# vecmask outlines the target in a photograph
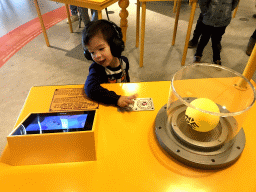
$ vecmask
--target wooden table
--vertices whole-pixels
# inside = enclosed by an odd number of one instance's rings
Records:
[[[65,3],[66,8],[68,15],[70,30],[71,34],[73,32],[72,25],[70,21],[69,9],[68,5],[70,4],[82,7],[86,7],[92,9],[101,10],[105,8],[113,3],[113,1],[118,1],[121,9],[120,14],[120,26],[122,30],[124,43],[125,41],[126,43],[126,34],[128,26],[128,22],[127,18],[129,14],[127,10],[127,8],[129,5],[129,0],[115,0],[111,1],[111,3],[107,0],[98,0],[100,4],[96,5],[93,5],[86,3],[88,1],[80,0],[51,0],[58,2]],[[196,8],[197,0],[190,0],[191,10],[190,17],[188,25],[183,54],[181,64],[184,67],[187,54],[188,45],[192,28],[195,12]],[[174,1],[174,6],[173,10],[175,11],[177,2],[178,1],[177,11],[175,21],[172,44],[173,46],[175,43],[179,16],[181,0],[171,0]],[[50,46],[46,31],[43,20],[41,14],[40,8],[37,0],[34,0],[38,15],[41,25],[44,36],[47,46]],[[136,39],[136,47],[138,47],[139,42],[138,38],[139,30],[138,32],[139,26],[138,22],[137,24]],[[141,46],[140,50],[144,51],[144,45],[141,45]],[[233,17],[235,17],[236,12],[238,8],[238,6],[234,12]],[[145,31],[145,26],[140,30]],[[139,3],[139,0],[136,2]],[[98,17],[101,19],[101,16]],[[142,60],[143,58],[144,57],[140,58]],[[142,63],[141,60],[140,63]]]
[[[167,103],[170,85],[170,81],[164,81],[160,82],[149,82],[122,84],[104,84],[103,86],[120,94],[127,95],[137,92],[140,98],[152,97],[154,103],[155,111],[127,112],[118,112],[116,107],[100,105],[97,110],[98,120],[97,124],[98,128],[98,135],[97,160],[71,163],[61,163],[37,165],[11,166],[10,163],[14,157],[10,156],[10,147],[7,145],[0,159],[0,185],[2,190],[11,192],[16,191],[22,192],[35,191],[52,191],[56,192],[71,191],[79,192],[90,191],[109,191],[113,192],[117,191],[128,192],[134,191],[145,192],[153,192],[151,191],[164,192],[169,191],[173,192],[180,191],[193,192],[197,191],[210,192],[242,191],[251,192],[256,192],[255,180],[256,176],[256,166],[255,162],[256,150],[255,140],[256,136],[255,126],[256,122],[256,104],[252,107],[243,127],[246,135],[246,143],[244,151],[238,161],[230,167],[222,170],[212,171],[204,171],[188,167],[178,162],[164,152],[158,143],[154,131],[154,124],[156,116],[161,107]],[[83,88],[83,85],[70,85],[66,86],[56,86],[34,87],[31,89],[16,125],[31,112],[46,112],[49,110],[53,94],[56,88]]]
[[[128,25],[127,22],[128,12],[126,8],[127,8],[129,4],[129,0],[96,0],[92,1],[88,0],[51,0],[58,2],[63,3],[65,4],[68,15],[70,30],[71,34],[73,32],[72,25],[72,23],[70,21],[69,9],[69,5],[73,5],[86,8],[98,10],[100,11],[112,4],[118,1],[120,3],[118,3],[121,9],[120,14],[119,12],[120,18],[120,26],[122,30],[124,43],[125,41],[126,43],[126,33]],[[37,10],[38,15],[41,25],[44,36],[46,43],[47,46],[50,46],[46,31],[42,17],[39,5],[37,0],[34,0],[35,6]],[[99,16],[99,19],[101,19],[101,13]]]

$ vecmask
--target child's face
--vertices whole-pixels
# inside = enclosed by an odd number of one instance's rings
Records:
[[[91,56],[94,61],[100,65],[107,67],[107,66],[116,67],[115,64],[115,60],[111,52],[109,44],[104,40],[102,33],[99,33],[97,34],[89,40],[89,42],[87,46],[88,51],[91,53]]]

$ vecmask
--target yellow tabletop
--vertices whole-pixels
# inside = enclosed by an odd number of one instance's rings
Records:
[[[92,9],[101,10],[118,1],[118,0],[88,0],[84,1],[86,0],[52,0],[50,1],[54,1],[67,4],[71,5],[75,5],[80,7],[84,7]]]
[[[256,134],[254,127],[256,123],[256,106],[254,105],[251,110],[243,127],[246,135],[246,146],[241,156],[236,163],[226,169],[211,171],[195,169],[184,165],[178,162],[164,152],[160,147],[154,133],[154,122],[157,114],[161,107],[167,103],[170,84],[169,80],[162,82],[152,82],[121,84],[106,84],[102,86],[121,94],[129,95],[136,92],[140,98],[152,97],[155,108],[155,111],[125,112],[118,112],[116,107],[100,105],[97,111],[98,144],[97,151],[97,160],[71,163],[62,163],[38,165],[14,166],[9,165],[10,158],[16,158],[8,156],[10,148],[7,145],[0,162],[0,185],[2,191],[27,191],[81,192],[88,191],[125,191],[129,192],[133,191],[144,192],[148,191],[167,192],[218,192],[237,191],[256,192],[256,186],[255,182],[256,174],[256,166],[255,162],[256,152],[255,138]],[[30,92],[19,118],[17,124],[26,116],[31,112],[40,112],[49,110],[53,93],[56,88],[82,88],[84,85],[71,85],[67,86],[59,86],[33,87]]]

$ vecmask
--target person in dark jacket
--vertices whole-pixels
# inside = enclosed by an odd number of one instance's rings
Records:
[[[202,21],[203,27],[202,35],[198,44],[194,59],[194,62],[197,63],[201,62],[202,54],[203,56],[203,50],[209,41],[210,37],[212,41],[213,59],[213,62],[216,64],[221,65],[220,50],[219,46],[223,35],[225,33],[226,27],[230,24],[232,16],[232,11],[235,9],[239,2],[239,0],[200,0],[198,1],[201,11],[203,15]]]
[[[87,77],[84,87],[85,92],[87,96],[93,100],[97,101],[101,103],[106,104],[113,105],[121,107],[127,107],[128,105],[133,103],[133,99],[135,99],[137,95],[126,96],[122,96],[117,94],[113,91],[106,89],[101,86],[102,83],[117,83],[130,82],[129,72],[129,63],[127,58],[120,55],[124,49],[124,43],[122,39],[122,35],[121,28],[114,23],[106,20],[99,20],[97,21],[88,23],[83,31],[82,36],[82,43],[85,57],[89,60],[93,60],[94,61],[89,68],[89,74]]]

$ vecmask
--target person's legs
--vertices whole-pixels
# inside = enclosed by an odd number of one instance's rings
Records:
[[[224,27],[214,27],[212,31],[211,41],[212,41],[213,58],[213,62],[216,64],[221,64],[220,52],[220,48],[219,47],[222,37],[225,32],[226,28],[226,26]]]
[[[205,47],[209,41],[210,38],[212,34],[212,30],[213,28],[214,27],[210,26],[203,24],[203,29],[201,37],[197,47],[195,55],[195,59],[199,59],[199,56],[201,59],[203,51]]]
[[[79,12],[81,15],[82,20],[84,23],[85,26],[89,21],[90,23],[90,20],[88,12],[88,8],[79,7],[78,10],[79,8]]]
[[[97,21],[98,19],[98,11],[96,10],[91,9],[91,14],[92,16],[91,21]]]
[[[72,23],[78,20],[78,10],[77,6],[71,5],[69,6],[71,11],[71,15],[70,20],[71,18],[71,23]],[[68,19],[67,18],[67,23],[69,23]]]
[[[202,33],[203,21],[202,23],[203,18],[203,14],[201,12],[197,21],[197,23],[195,29],[193,33],[193,37],[189,42],[189,46],[187,47],[191,48],[196,47],[198,43],[200,37]]]

